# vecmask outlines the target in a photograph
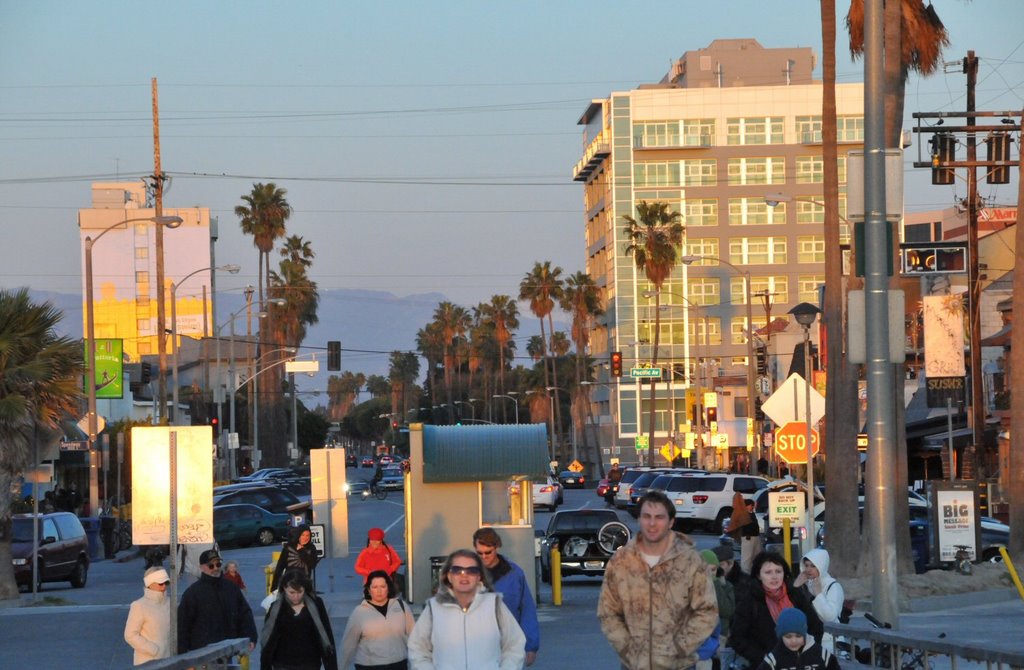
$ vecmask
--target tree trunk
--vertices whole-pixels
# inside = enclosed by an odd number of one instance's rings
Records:
[[[555,434],[558,439],[558,452],[561,458],[561,462],[564,464],[567,458],[565,442],[563,438],[560,405],[558,394],[557,357],[554,351],[554,330],[552,314],[548,312],[549,328],[549,335],[552,345],[549,349],[551,356],[552,386],[556,388],[554,392],[554,415],[553,422],[556,427]]]
[[[657,380],[653,378],[650,381],[649,409],[648,454],[647,466],[653,466],[656,449],[654,436],[656,415],[656,392]],[[653,348],[651,364],[652,367],[657,367],[658,357],[658,351],[660,344],[660,305],[661,285],[657,285],[655,296],[655,331],[653,341]]]
[[[547,345],[544,320],[544,316],[540,316],[541,340],[542,351],[541,351],[544,374],[545,392],[549,394],[551,393],[545,389],[552,384],[550,384],[549,372],[547,362]],[[550,442],[549,451],[549,456],[553,461],[555,458],[555,445],[553,417],[549,417],[548,423],[549,427],[549,438]],[[532,409],[531,412],[531,421],[533,414]]]

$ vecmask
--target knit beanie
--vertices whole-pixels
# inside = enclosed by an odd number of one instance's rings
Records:
[[[385,534],[383,530],[379,528],[371,528],[368,533],[368,540],[382,541],[384,540]]]
[[[711,550],[716,556],[719,561],[735,560],[735,548],[733,543],[729,542],[728,544],[720,544],[716,546]]]
[[[806,637],[807,633],[807,621],[806,616],[801,610],[794,608],[786,608],[780,613],[776,622],[776,632],[779,638],[788,633],[796,633]]]
[[[719,560],[713,550],[706,549],[702,551],[701,550],[700,554],[704,561],[708,564],[717,567],[719,564]]]

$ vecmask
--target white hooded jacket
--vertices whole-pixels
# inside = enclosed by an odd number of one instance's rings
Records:
[[[845,598],[844,590],[840,583],[829,574],[830,557],[825,549],[812,549],[805,554],[803,559],[812,563],[817,569],[820,577],[813,583],[807,583],[813,598],[813,606],[818,616],[823,623],[838,622]]]

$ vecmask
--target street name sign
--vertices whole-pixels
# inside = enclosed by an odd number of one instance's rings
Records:
[[[658,367],[634,367],[630,369],[630,375],[632,378],[645,379],[660,379],[662,376],[662,368]]]

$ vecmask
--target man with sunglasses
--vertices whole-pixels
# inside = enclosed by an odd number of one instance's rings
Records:
[[[534,663],[539,647],[539,625],[535,602],[524,572],[518,565],[497,552],[502,545],[501,537],[493,528],[485,527],[477,530],[473,536],[473,545],[484,566],[490,574],[494,590],[502,594],[504,603],[510,610],[522,629],[526,637],[526,648],[525,665],[530,666]]]
[[[177,613],[178,653],[185,653],[225,639],[247,637],[251,640],[250,651],[255,647],[257,632],[251,609],[239,587],[222,576],[223,562],[217,549],[209,549],[200,554],[200,578],[183,593]]]

